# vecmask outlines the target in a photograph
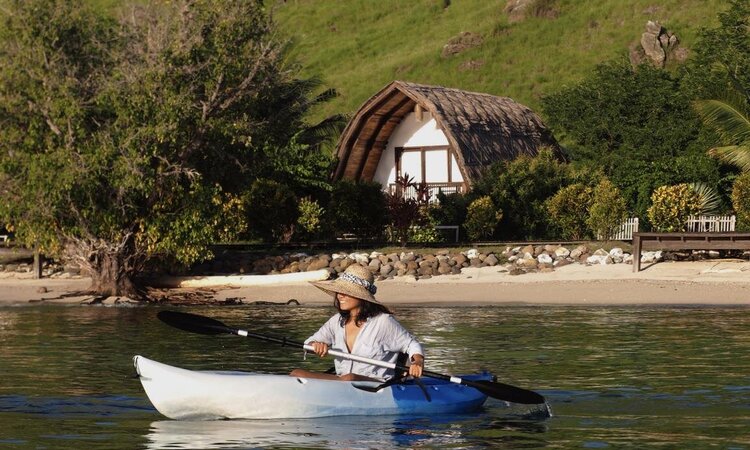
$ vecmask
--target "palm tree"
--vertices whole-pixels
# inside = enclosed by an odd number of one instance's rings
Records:
[[[715,129],[727,145],[711,148],[709,154],[718,158],[723,161],[736,166],[744,172],[750,172],[750,99],[747,92],[735,80],[733,89],[729,90],[724,99],[701,100],[694,102],[694,106],[705,125]]]

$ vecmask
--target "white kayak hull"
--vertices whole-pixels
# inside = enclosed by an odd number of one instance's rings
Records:
[[[461,385],[425,378],[424,382],[430,401],[420,387],[415,384],[393,385],[375,392],[370,392],[356,387],[375,387],[378,383],[307,379],[280,375],[219,371],[193,371],[171,366],[140,356],[134,356],[134,364],[146,394],[156,409],[167,418],[183,420],[305,418],[347,415],[434,414],[445,413],[466,413],[480,408],[487,397],[475,389]],[[464,378],[491,380],[491,374],[482,374]]]

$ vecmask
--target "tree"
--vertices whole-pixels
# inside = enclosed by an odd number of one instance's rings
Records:
[[[626,199],[630,210],[636,215],[645,216],[653,190],[662,185],[689,182],[703,182],[717,186],[720,176],[718,164],[705,154],[706,145],[713,137],[703,132],[699,117],[691,106],[692,92],[683,86],[683,76],[647,65],[632,67],[627,61],[617,60],[603,64],[579,83],[544,98],[542,103],[550,125],[557,136],[568,144],[572,163],[578,166],[599,169],[619,188]]]
[[[699,130],[698,118],[690,107],[690,99],[680,88],[680,79],[669,72],[646,64],[633,68],[626,60],[615,60],[599,65],[595,71],[575,86],[568,87],[543,98],[542,104],[550,125],[559,137],[570,143],[569,153],[573,161],[591,162],[594,167],[604,167],[606,175],[610,176],[612,170],[623,158],[650,161],[681,155],[695,139]]]
[[[260,238],[267,242],[289,242],[294,232],[296,223],[299,217],[299,208],[297,196],[290,187],[274,180],[260,178],[255,180],[243,199],[246,211],[246,216],[252,237]]]
[[[148,261],[162,257],[186,265],[212,256],[208,244],[234,238],[244,227],[241,194],[266,169],[274,179],[282,169],[273,159],[278,152],[293,152],[296,138],[305,149],[315,148],[314,137],[324,128],[306,127],[301,116],[317,99],[309,97],[311,83],[295,78],[295,68],[285,61],[285,44],[274,37],[274,26],[260,1],[180,0],[146,7],[132,6],[120,23],[95,14],[80,1],[54,0],[13,0],[0,28],[0,197],[0,216],[15,224],[18,238],[28,245],[39,245],[48,253],[65,251],[92,275],[92,291],[102,295],[142,295],[137,276]]]
[[[719,25],[714,28],[704,28],[699,31],[698,38],[691,52],[691,56],[683,70],[684,75],[682,83],[685,88],[685,92],[690,92],[695,99],[703,99],[722,98],[727,86],[737,83],[746,88],[750,86],[750,40],[748,40],[748,26],[750,26],[750,0],[729,0],[727,9],[718,14]]]

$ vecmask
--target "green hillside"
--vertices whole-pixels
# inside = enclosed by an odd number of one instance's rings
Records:
[[[510,23],[504,9],[507,0],[377,0],[288,0],[277,6],[274,13],[282,31],[294,41],[292,56],[303,65],[303,74],[319,76],[327,86],[338,90],[341,96],[316,113],[320,116],[343,112],[351,113],[383,86],[395,79],[453,87],[511,97],[538,110],[540,97],[581,79],[598,63],[618,57],[627,58],[629,45],[638,42],[648,20],[658,21],[670,32],[678,35],[682,46],[690,49],[700,28],[717,26],[717,12],[727,8],[727,0],[547,0],[542,3],[553,4],[558,13],[556,18],[529,17],[519,22]],[[450,57],[441,57],[443,46],[462,31],[482,35],[483,43],[479,46]]]

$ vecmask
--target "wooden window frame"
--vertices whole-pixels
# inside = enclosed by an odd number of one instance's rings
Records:
[[[447,167],[448,183],[453,183],[452,164],[453,151],[450,145],[439,145],[437,146],[403,147],[395,147],[394,156],[395,154],[396,176],[397,178],[402,176],[401,167],[401,162],[403,154],[409,152],[409,153],[420,152],[421,171],[423,180],[427,180],[426,167],[426,151],[446,150],[446,161]]]

